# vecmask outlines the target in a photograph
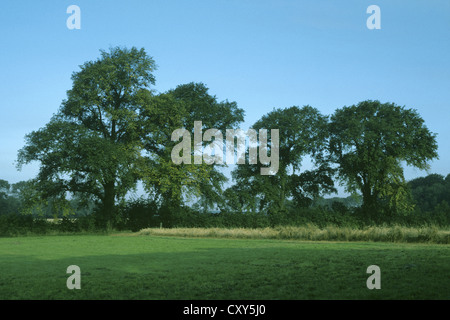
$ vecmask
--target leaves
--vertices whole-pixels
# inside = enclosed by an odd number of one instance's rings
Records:
[[[279,169],[277,174],[270,176],[265,176],[260,174],[261,163],[253,165],[248,164],[248,157],[245,165],[239,165],[232,173],[238,187],[251,195],[248,206],[252,208],[256,197],[259,206],[259,210],[276,212],[285,210],[285,206],[288,199],[294,199],[298,205],[307,206],[316,196],[335,191],[330,175],[331,169],[323,162],[327,135],[327,117],[321,115],[318,110],[309,106],[300,107],[295,106],[285,109],[276,109],[264,116],[251,127],[256,130],[263,129],[279,129]],[[314,170],[302,172],[301,165],[306,156],[310,156],[315,166]],[[267,141],[271,141],[270,133]]]
[[[422,119],[415,110],[398,106],[392,103],[381,103],[377,101],[366,100],[356,105],[339,109],[333,114],[329,125],[330,139],[329,147],[330,153],[330,161],[338,165],[338,177],[346,186],[348,191],[360,190],[363,195],[363,199],[366,206],[370,205],[374,211],[373,205],[381,198],[389,198],[389,206],[406,209],[407,192],[406,192],[401,162],[423,169],[427,168],[427,161],[437,157],[437,146],[434,134],[427,129]]]
[[[63,197],[68,192],[92,195],[101,201],[107,199],[124,197],[127,192],[136,185],[138,174],[136,163],[141,156],[142,144],[140,138],[142,134],[140,116],[144,96],[149,94],[149,86],[155,82],[152,73],[155,69],[154,61],[142,50],[115,47],[108,52],[101,50],[101,58],[84,63],[79,71],[72,74],[73,86],[67,93],[67,99],[63,101],[59,110],[45,127],[26,135],[26,144],[18,153],[18,167],[33,161],[41,162],[36,185],[44,198],[55,196]],[[113,207],[106,209],[112,211]]]
[[[194,121],[201,121],[205,128],[215,128],[224,132],[228,129],[232,129],[243,120],[244,111],[236,106],[236,102],[219,102],[216,97],[209,94],[209,89],[202,83],[188,83],[152,97],[147,97],[142,116],[146,134],[143,143],[147,152],[146,159],[142,164],[142,178],[147,191],[154,190],[162,197],[162,201],[168,206],[177,207],[187,198],[198,198],[203,202],[203,206],[212,206],[214,201],[220,201],[223,184],[226,180],[225,176],[217,170],[219,164],[195,164],[193,160],[190,164],[174,164],[171,158],[171,151],[178,142],[171,141],[172,132],[177,129],[184,128],[192,135],[194,134]],[[194,156],[192,145],[190,157]],[[208,145],[207,141],[203,146]]]
[[[203,83],[187,83],[162,93],[155,93],[151,86],[155,84],[153,73],[156,69],[155,61],[142,49],[114,47],[102,52],[98,60],[85,62],[72,76],[73,85],[57,112],[44,127],[26,135],[26,145],[18,152],[18,168],[33,161],[40,162],[39,176],[32,182],[36,193],[30,193],[30,201],[57,199],[63,204],[67,194],[77,195],[82,194],[100,201],[109,220],[113,214],[116,200],[123,200],[128,192],[136,187],[138,181],[142,181],[146,190],[167,206],[178,207],[189,198],[196,198],[204,209],[216,205],[252,211],[256,209],[277,212],[286,210],[286,201],[293,200],[296,205],[308,206],[316,197],[335,191],[332,176],[336,173],[339,180],[351,193],[358,190],[362,193],[365,205],[384,202],[391,207],[409,211],[408,192],[403,175],[402,163],[424,169],[428,168],[428,162],[437,157],[436,135],[430,132],[416,110],[371,100],[339,109],[329,118],[310,106],[276,109],[261,117],[252,127],[261,139],[259,129],[268,130],[268,143],[266,147],[259,141],[259,163],[250,163],[247,152],[245,165],[239,164],[232,174],[237,184],[223,193],[223,186],[227,179],[219,170],[221,164],[206,164],[203,158],[200,164],[174,164],[170,154],[177,142],[171,140],[173,130],[184,128],[192,135],[196,121],[201,121],[203,129],[217,129],[225,136],[227,129],[235,129],[244,119],[244,111],[233,101],[219,101]],[[261,151],[275,154],[270,129],[277,129],[279,133],[278,170],[275,175],[261,175],[261,169],[266,169],[270,164],[261,163]],[[10,188],[0,181],[0,197],[5,197]],[[312,161],[312,170],[302,170],[302,162],[308,158]],[[211,147],[214,141],[202,141],[202,147]],[[192,147],[190,157],[194,157]]]

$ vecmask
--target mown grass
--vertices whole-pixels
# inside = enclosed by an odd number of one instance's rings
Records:
[[[303,241],[274,239],[250,239],[153,236],[134,234],[109,235],[32,236],[8,238],[0,238],[0,299],[125,299],[129,300],[204,299],[262,299],[300,300],[305,299],[450,299],[450,246],[445,244],[364,242]],[[81,290],[69,290],[66,286],[68,265],[78,265],[81,270]],[[369,290],[366,286],[368,275],[366,271],[369,265],[378,265],[381,270],[381,290]]]
[[[450,244],[450,230],[440,229],[435,226],[414,227],[394,226],[372,226],[359,229],[348,227],[342,227],[331,225],[321,228],[312,224],[301,226],[286,226],[271,228],[260,228],[256,229],[240,228],[170,228],[166,229],[162,228],[148,228],[142,230],[138,233],[142,235],[167,236],[198,237],[211,237],[245,239],[286,239],[316,241],[362,241],[385,242],[424,243]]]

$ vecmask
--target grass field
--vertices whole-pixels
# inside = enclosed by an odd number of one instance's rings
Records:
[[[116,235],[90,235],[34,236],[7,238],[0,238],[0,299],[187,299],[191,300],[202,299],[271,299],[450,299],[450,245],[446,244],[307,241],[268,239],[239,239],[178,237],[135,234],[120,234]],[[81,271],[81,289],[69,290],[65,283],[69,276],[66,272],[68,265],[78,265]],[[365,284],[369,275],[366,271],[369,265],[379,265],[381,272],[381,289],[369,290]]]

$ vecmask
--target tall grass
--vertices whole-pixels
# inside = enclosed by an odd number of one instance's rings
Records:
[[[387,242],[422,243],[450,244],[450,230],[444,229],[440,229],[435,226],[414,227],[394,226],[374,226],[357,229],[349,227],[341,227],[333,225],[329,225],[321,228],[313,224],[308,224],[303,226],[285,226],[270,228],[257,228],[253,229],[247,228],[146,228],[138,232],[139,235],[169,236],[190,237],[207,237],[230,238],[255,239],[286,239],[299,240],[322,241],[352,241]]]

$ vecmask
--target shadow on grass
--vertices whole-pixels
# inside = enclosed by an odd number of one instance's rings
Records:
[[[199,248],[189,251],[129,254],[121,252],[56,259],[26,255],[1,255],[0,299],[83,299],[170,300],[187,299],[269,300],[336,299],[449,299],[450,279],[449,248],[443,247],[433,250],[428,247],[418,247],[412,250],[391,249],[387,246],[377,249],[342,245],[334,248],[329,245],[312,244],[295,247],[274,246],[269,248],[254,247],[242,248]],[[68,265],[78,265],[81,271],[81,290],[69,290],[65,284],[69,276],[66,272]],[[371,275],[366,273],[367,267],[374,264],[381,268],[381,290],[369,290],[366,286],[366,280]]]

